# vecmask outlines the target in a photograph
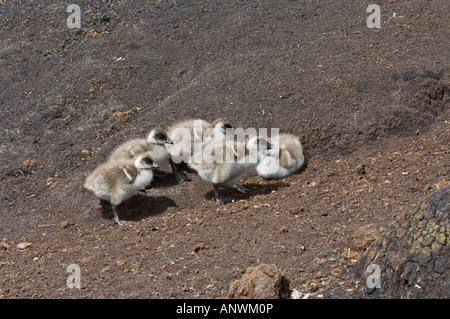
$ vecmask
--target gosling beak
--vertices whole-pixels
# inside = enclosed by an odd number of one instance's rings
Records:
[[[152,167],[155,168],[159,168],[159,165],[155,162],[153,162]]]
[[[169,144],[173,144],[173,142],[168,136],[165,142],[165,143]]]

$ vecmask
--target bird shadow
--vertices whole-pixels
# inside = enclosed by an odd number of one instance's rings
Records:
[[[223,187],[219,187],[219,192],[222,197],[227,197],[229,196],[235,200],[233,201],[245,200],[257,195],[262,195],[269,194],[276,190],[278,190],[282,187],[290,187],[290,184],[282,181],[273,180],[271,183],[265,184],[250,183],[241,185],[248,189],[248,193],[241,193],[235,189]],[[205,198],[210,199],[214,199],[214,190],[210,190],[205,194]]]
[[[176,181],[175,177],[172,172],[165,172],[157,170],[155,170],[153,179],[151,183],[146,189],[148,189],[156,187],[160,188],[170,187],[180,184]]]
[[[303,165],[296,171],[293,175],[301,174],[302,173],[308,168],[309,164],[309,157],[305,156]]]
[[[168,172],[158,171],[160,170],[155,170],[156,174],[157,173],[154,177],[152,183],[145,189],[149,189],[155,187],[161,188],[165,188],[175,186],[180,184],[176,179],[172,171]],[[185,169],[179,171],[186,173],[191,179],[193,175],[197,172],[191,169],[186,166]]]
[[[151,216],[153,216],[164,213],[169,207],[179,207],[172,199],[165,196],[148,196],[140,194],[137,194],[117,207],[119,218],[125,221],[139,221]],[[111,208],[102,206],[101,208],[102,212],[102,218],[108,219],[112,219],[113,216]]]

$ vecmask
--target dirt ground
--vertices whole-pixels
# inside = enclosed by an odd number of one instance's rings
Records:
[[[68,1],[0,1],[0,160],[0,298],[225,298],[232,282],[241,277],[246,269],[263,263],[277,265],[302,297],[329,298],[350,298],[358,283],[344,280],[342,274],[350,270],[378,235],[433,192],[450,184],[450,89],[449,38],[450,7],[448,0],[380,0],[381,28],[367,28],[367,2],[325,0],[321,1],[192,1],[176,0],[128,1],[77,1],[81,9],[81,29],[69,29],[66,24]],[[224,206],[214,204],[212,187],[190,171],[191,182],[176,184],[168,164],[160,168],[168,175],[151,188],[120,206],[121,218],[132,223],[129,227],[115,225],[110,211],[103,211],[97,197],[82,188],[85,178],[121,141],[144,136],[157,124],[166,128],[176,121],[191,118],[211,120],[224,116],[237,127],[274,128],[299,135],[308,161],[298,173],[281,180],[267,181],[252,172],[240,181],[251,191],[248,195],[229,191],[236,201]],[[81,271],[81,288],[69,289],[66,283],[70,264],[77,264]]]

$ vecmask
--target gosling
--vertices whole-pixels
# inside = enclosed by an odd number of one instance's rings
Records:
[[[116,149],[112,152],[108,159],[111,162],[123,160],[130,160],[136,156],[140,155],[145,154],[149,155],[156,163],[161,164],[167,160],[169,154],[167,148],[166,150],[165,144],[173,144],[173,142],[168,136],[166,132],[162,129],[158,127],[151,130],[147,138],[148,139],[133,139],[122,144]]]
[[[153,178],[152,168],[158,166],[149,155],[140,155],[132,160],[122,160],[115,162],[107,162],[97,167],[87,178],[84,184],[85,188],[91,191],[100,199],[103,206],[107,205],[107,202],[111,204],[115,222],[120,225],[126,225],[129,223],[119,219],[117,210],[117,206],[129,199],[139,191],[149,185]]]
[[[172,145],[165,145],[169,153],[169,159],[173,173],[177,181],[180,183],[191,180],[185,172],[181,172],[178,164],[185,163],[189,163],[193,154],[197,151],[201,150],[204,145],[217,139],[220,140],[225,139],[228,133],[234,133],[232,126],[229,122],[224,119],[220,118],[211,123],[201,119],[183,121],[172,126],[168,131],[168,136],[172,139],[173,143]]]
[[[263,137],[253,136],[245,142],[236,141],[227,139],[214,141],[204,147],[201,154],[194,154],[194,158],[202,158],[202,161],[191,161],[188,166],[197,171],[199,176],[204,180],[212,183],[214,190],[214,200],[220,204],[225,204],[233,200],[228,197],[222,197],[219,193],[219,186],[233,188],[243,193],[249,191],[242,186],[233,183],[245,174],[256,169],[257,165],[265,155],[271,148],[271,144]]]
[[[298,137],[292,134],[280,134],[278,138],[278,143],[275,139],[271,139],[272,149],[262,160],[260,164],[257,165],[257,173],[265,179],[272,179],[283,178],[293,174],[300,168],[303,166],[305,159],[303,153],[303,147]]]

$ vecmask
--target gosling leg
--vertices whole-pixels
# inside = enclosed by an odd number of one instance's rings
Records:
[[[232,202],[232,198],[230,197],[223,197],[220,195],[218,190],[219,184],[213,184],[214,190],[214,199],[218,205],[219,204],[224,205],[230,202]]]
[[[178,171],[176,164],[175,164],[171,158],[170,157],[170,162],[175,179],[179,182],[177,183],[181,183],[185,181],[191,181],[191,180],[185,172],[182,172]]]
[[[112,204],[111,204],[114,217],[114,221],[119,225],[121,226],[125,225],[129,225],[129,223],[125,221],[120,220],[117,212],[117,206]]]

